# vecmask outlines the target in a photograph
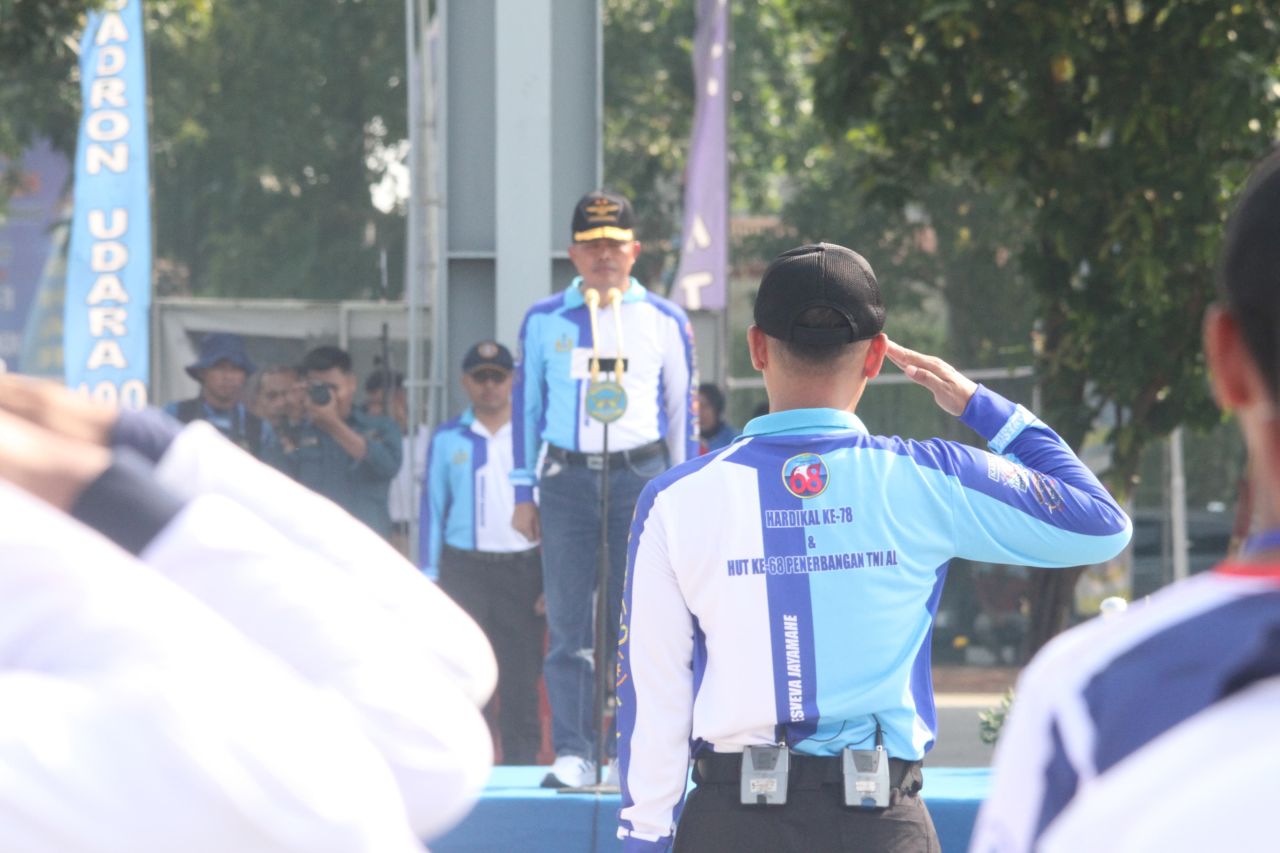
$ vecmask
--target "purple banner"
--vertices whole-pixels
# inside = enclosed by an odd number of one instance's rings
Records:
[[[42,140],[29,147],[18,162],[0,162],[0,173],[13,171],[17,173],[17,190],[7,202],[0,223],[0,359],[14,372],[50,372],[22,357],[25,348],[30,353],[31,343],[27,338],[37,292],[55,246],[54,227],[65,214],[64,201],[71,166],[66,157]],[[52,367],[60,375],[60,361]],[[60,345],[56,357],[61,358]]]
[[[727,46],[729,8],[727,0],[699,0],[693,59],[695,90],[695,110],[690,152],[685,174],[683,242],[673,298],[687,309],[722,310],[726,304],[728,263],[728,176],[726,143],[728,82],[727,77]]]

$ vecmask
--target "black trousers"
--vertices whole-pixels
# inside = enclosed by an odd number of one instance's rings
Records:
[[[542,567],[539,552],[535,549],[498,560],[483,553],[446,548],[441,553],[439,569],[440,587],[480,625],[494,649],[499,671],[496,709],[493,701],[484,709],[491,727],[501,734],[502,764],[535,765],[541,745],[542,733],[538,712],[537,684],[543,657],[545,620],[533,610],[542,590]]]
[[[940,853],[940,843],[929,814],[917,791],[923,782],[918,767],[905,778],[900,789],[892,791],[889,808],[881,810],[862,810],[844,806],[841,781],[790,789],[786,806],[746,806],[739,803],[739,782],[697,782],[685,805],[676,830],[674,853],[829,853]]]

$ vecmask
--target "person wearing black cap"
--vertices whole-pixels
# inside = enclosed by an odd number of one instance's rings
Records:
[[[197,360],[185,368],[188,375],[200,384],[200,393],[194,398],[168,404],[164,410],[184,424],[199,420],[209,421],[227,438],[255,456],[260,456],[269,437],[270,429],[258,416],[249,411],[242,397],[247,378],[256,369],[247,355],[241,336],[229,333],[210,333],[203,338]]]
[[[755,324],[747,333],[752,364],[764,375],[771,413],[752,420],[734,443],[657,477],[641,494],[632,528],[618,657],[619,751],[623,798],[619,834],[627,851],[666,850],[673,840],[676,851],[937,851],[939,842],[921,798],[921,763],[937,735],[928,653],[933,617],[950,558],[1056,567],[1103,561],[1121,552],[1132,532],[1128,517],[1064,442],[1030,412],[975,384],[943,361],[896,345],[884,333],[885,309],[874,273],[865,258],[844,247],[821,243],[786,251],[767,268],[755,300]],[[991,452],[940,439],[918,442],[870,434],[854,412],[886,356],[988,442]],[[690,757],[696,786],[681,812]]]
[[[541,563],[536,540],[530,540],[510,526],[515,494],[508,478],[512,469],[511,395],[513,360],[509,349],[494,341],[481,341],[470,348],[463,360],[462,384],[472,404],[459,417],[441,424],[432,435],[426,464],[420,526],[419,555],[420,568],[473,617],[491,640],[499,665],[498,708],[490,703],[485,714],[501,733],[503,764],[534,765],[541,742],[537,689],[544,625],[540,610],[542,586]]]
[[[615,192],[596,191],[582,197],[574,210],[569,255],[579,275],[565,291],[535,304],[526,314],[519,339],[522,357],[515,376],[513,429],[516,502],[513,527],[535,540],[542,529],[544,577],[550,645],[544,667],[557,760],[543,783],[550,787],[582,785],[596,781],[593,670],[593,599],[600,567],[604,426],[587,414],[587,391],[593,379],[593,361],[625,368],[617,373],[627,400],[625,413],[608,425],[608,529],[607,651],[615,645],[628,527],[640,489],[654,475],[697,454],[696,377],[691,326],[681,308],[649,291],[629,275],[640,252],[630,201]],[[533,487],[540,486],[541,505],[533,504]],[[537,466],[543,444],[546,449],[541,471]]]

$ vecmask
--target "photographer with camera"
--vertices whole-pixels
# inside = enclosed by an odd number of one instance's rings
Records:
[[[338,347],[322,346],[307,352],[301,366],[307,382],[306,419],[298,432],[297,444],[292,449],[282,446],[272,448],[267,460],[305,486],[335,502],[384,537],[389,537],[392,529],[388,506],[388,489],[402,462],[402,437],[398,426],[390,418],[365,414],[353,406],[357,382],[350,355]]]

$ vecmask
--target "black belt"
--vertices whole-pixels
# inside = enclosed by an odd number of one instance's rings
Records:
[[[666,454],[667,448],[664,440],[659,440],[631,449],[607,454],[610,467],[645,461]],[[584,465],[593,470],[603,469],[604,454],[591,454],[568,450],[549,444],[547,448],[547,457],[558,462],[575,465]]]
[[[815,789],[827,784],[843,783],[842,756],[816,756],[792,752],[790,758],[789,789]],[[695,759],[693,779],[697,784],[739,784],[743,755],[739,753],[704,753]],[[922,787],[921,761],[908,761],[890,757],[890,780],[891,788],[913,794]]]
[[[538,554],[538,548],[512,552],[488,552],[473,550],[460,549],[447,545],[442,545],[442,552],[446,556],[486,563],[507,563],[530,559]]]

